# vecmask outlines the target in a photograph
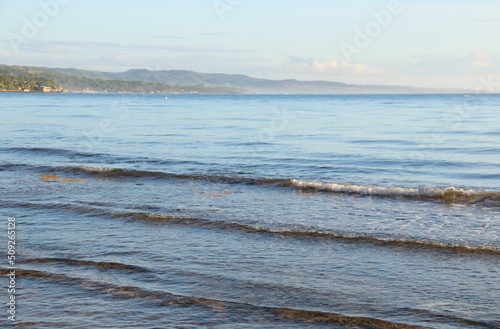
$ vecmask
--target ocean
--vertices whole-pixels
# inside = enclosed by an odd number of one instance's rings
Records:
[[[0,264],[3,309],[1,327],[58,328],[500,328],[500,95],[197,95],[57,94],[0,93],[0,190],[3,260]]]

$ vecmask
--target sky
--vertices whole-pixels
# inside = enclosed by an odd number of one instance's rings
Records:
[[[351,0],[135,0],[0,0],[0,64],[73,68],[115,72],[133,69],[165,70],[182,69],[208,73],[246,74],[254,77],[274,79],[322,80],[358,84],[399,85],[445,88],[475,88],[480,80],[500,81],[500,0],[440,0]]]

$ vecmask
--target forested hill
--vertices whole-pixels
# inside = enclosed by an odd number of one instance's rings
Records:
[[[165,93],[233,93],[288,94],[411,94],[434,93],[469,93],[465,90],[422,88],[403,86],[364,85],[357,85],[326,81],[303,81],[291,79],[285,80],[275,80],[255,78],[239,74],[202,73],[184,70],[168,70],[154,71],[142,69],[136,69],[123,72],[105,72],[82,70],[71,68],[50,68],[0,65],[0,70],[12,76],[43,77],[63,86],[65,90],[76,91],[121,92],[146,93],[156,92]]]
[[[56,72],[48,68],[41,68],[17,66],[10,66],[0,65],[0,91],[42,91],[41,86],[47,86],[54,89],[50,91],[55,91],[60,84],[65,91],[84,92],[139,93],[243,93],[241,89],[220,86],[204,85],[172,86],[165,83],[122,79],[124,80],[93,78],[81,75],[75,75]]]
[[[0,70],[0,91],[45,91],[44,90],[56,91],[60,90],[59,84],[52,80],[45,77],[35,76],[22,75],[16,76],[10,75],[5,73]]]

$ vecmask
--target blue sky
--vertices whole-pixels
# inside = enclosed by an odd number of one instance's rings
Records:
[[[210,73],[240,73],[262,78],[341,81],[348,83],[472,88],[476,86],[480,77],[498,76],[500,72],[500,1],[488,0],[467,1],[389,0],[355,0],[351,1],[321,0],[145,0],[138,1],[122,0],[84,1],[80,0],[1,0],[0,5],[0,64],[77,68],[108,71],[123,71],[133,68],[157,70],[184,69]]]

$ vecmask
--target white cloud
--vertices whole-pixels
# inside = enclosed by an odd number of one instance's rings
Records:
[[[21,50],[32,53],[45,53],[57,48],[68,52],[72,51],[79,52],[83,49],[89,51],[89,49],[98,49],[100,53],[121,51],[158,52],[185,53],[189,54],[194,53],[200,53],[205,54],[210,53],[214,54],[218,53],[223,54],[252,54],[257,52],[255,50],[238,48],[228,48],[217,46],[210,46],[194,44],[173,45],[169,44],[123,44],[115,42],[76,41],[60,40],[30,40],[27,44],[20,47]]]
[[[482,52],[478,52],[473,55],[473,59],[470,64],[470,65],[474,68],[482,69],[491,67],[492,63],[492,61],[491,56],[487,53]]]
[[[473,75],[482,74],[486,71],[492,74],[498,74],[500,67],[500,55],[481,51],[458,57],[429,55],[421,55],[412,57],[409,61],[401,60],[395,61],[391,64],[386,63],[384,65],[394,67],[393,71],[397,71],[404,74],[436,76],[441,75],[459,76],[460,75]]]
[[[476,22],[481,23],[489,23],[500,22],[500,18],[490,18],[488,19],[477,19]]]
[[[292,73],[308,74],[327,75],[335,74],[336,75],[350,74],[363,75],[374,75],[387,73],[387,71],[379,68],[373,67],[363,64],[354,64],[344,61],[339,61],[335,59],[321,59],[313,58],[291,57],[289,62],[285,63],[283,66],[286,71]]]
[[[489,61],[483,61],[478,60],[471,62],[470,66],[471,65],[474,68],[482,69],[487,68],[491,66],[491,62]]]

